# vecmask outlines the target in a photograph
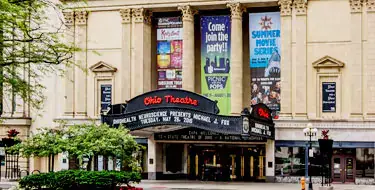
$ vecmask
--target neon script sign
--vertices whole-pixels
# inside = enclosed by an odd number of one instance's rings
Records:
[[[149,105],[161,104],[164,100],[166,103],[177,104],[181,104],[197,106],[198,104],[198,100],[194,99],[193,99],[187,96],[185,97],[175,97],[172,95],[166,95],[163,97],[156,96],[146,97],[144,99],[144,105],[148,106]]]

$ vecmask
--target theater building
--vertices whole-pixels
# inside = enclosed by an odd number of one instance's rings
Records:
[[[300,177],[306,175],[309,159],[311,163],[310,172],[318,183],[319,168],[316,157],[319,153],[317,138],[313,139],[313,150],[310,158],[303,130],[309,123],[320,131],[327,128],[334,143],[334,155],[332,159],[332,176],[334,181],[367,184],[374,183],[375,123],[375,85],[374,81],[375,65],[375,0],[242,0],[232,1],[210,0],[155,0],[151,1],[135,0],[97,0],[87,1],[87,5],[72,3],[63,11],[67,31],[66,40],[75,44],[85,50],[74,55],[74,60],[88,70],[87,74],[78,68],[67,68],[65,77],[54,76],[45,80],[47,98],[42,116],[35,116],[22,104],[5,104],[3,116],[6,120],[1,125],[6,129],[19,128],[25,136],[40,126],[53,126],[56,120],[77,123],[93,121],[104,122],[105,118],[142,113],[133,117],[115,118],[112,124],[123,124],[135,127],[132,131],[138,142],[146,146],[146,151],[142,153],[144,178],[153,179],[192,179],[297,182]],[[264,105],[272,111],[268,120],[260,126],[251,105]],[[47,158],[29,159],[28,170],[48,171]],[[70,168],[63,156],[58,155],[56,170]],[[249,131],[247,135],[243,134],[244,124],[244,117],[249,119]],[[274,124],[274,131],[270,130],[271,136],[266,136],[268,127]],[[220,176],[211,171],[226,173]]]

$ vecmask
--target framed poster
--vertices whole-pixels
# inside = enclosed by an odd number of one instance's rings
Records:
[[[109,105],[111,105],[112,101],[112,85],[110,84],[104,84],[100,86],[101,88],[101,101],[100,106],[101,104],[100,111],[102,113],[108,109]]]
[[[334,82],[323,82],[322,85],[322,112],[336,112],[336,83]]]

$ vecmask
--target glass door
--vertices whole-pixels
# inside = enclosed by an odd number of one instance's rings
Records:
[[[332,178],[333,181],[336,182],[343,182],[343,175],[342,168],[343,166],[342,159],[339,155],[338,157],[333,157]]]
[[[341,183],[350,182],[354,182],[355,178],[355,161],[354,157],[350,156],[345,156],[341,155],[343,156],[337,156],[333,157],[332,177],[334,182],[343,182]]]
[[[354,174],[355,170],[354,165],[355,165],[354,163],[355,161],[353,157],[346,157],[345,160],[345,182],[354,182],[354,176],[355,176]]]

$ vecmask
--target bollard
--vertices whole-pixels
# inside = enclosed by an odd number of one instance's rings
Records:
[[[305,179],[303,176],[300,181],[301,185],[301,189],[304,190],[305,190]]]

